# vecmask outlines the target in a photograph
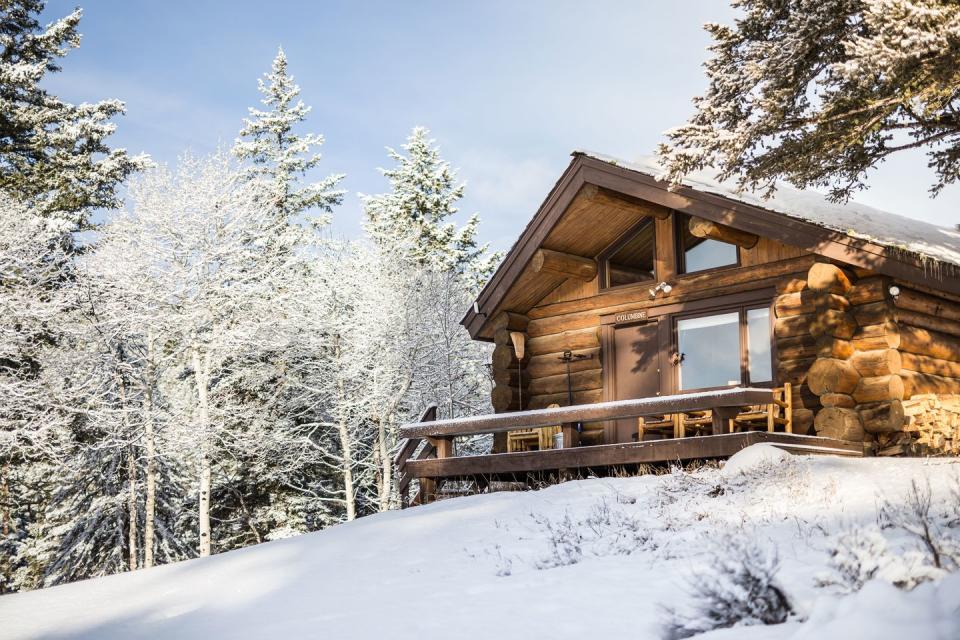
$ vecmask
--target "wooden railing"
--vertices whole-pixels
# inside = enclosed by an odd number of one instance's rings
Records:
[[[422,483],[418,493],[411,502],[409,495],[410,484],[414,478],[407,468],[407,462],[412,459],[417,460],[428,459],[436,456],[436,447],[428,440],[421,449],[420,445],[425,441],[420,437],[406,437],[402,435],[397,445],[393,461],[396,472],[398,490],[403,507],[420,501],[420,496],[424,495]],[[430,404],[422,413],[417,424],[426,424],[436,421],[438,407]]]
[[[440,420],[436,420],[436,407],[428,407],[418,422],[405,425],[400,430],[401,439],[394,460],[397,469],[398,485],[404,505],[418,503],[434,495],[437,487],[432,479],[420,478],[420,490],[411,502],[407,496],[410,484],[415,477],[407,467],[409,461],[436,458],[441,459],[453,457],[455,437],[561,425],[563,433],[563,448],[578,446],[575,424],[662,415],[691,411],[710,410],[713,417],[713,434],[723,433],[725,425],[745,406],[770,404],[774,398],[774,390],[762,388],[734,388],[715,391],[674,395],[536,410]]]
[[[712,409],[721,425],[735,414],[741,407],[768,404],[773,401],[773,390],[765,388],[735,388],[713,391],[607,402],[510,413],[492,414],[470,417],[419,422],[406,425],[400,429],[401,438],[425,438],[442,439],[460,436],[504,432],[519,429],[592,422],[661,415],[689,411]]]

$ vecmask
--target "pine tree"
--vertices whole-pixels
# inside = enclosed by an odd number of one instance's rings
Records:
[[[77,29],[81,18],[80,8],[42,29],[37,19],[45,4],[44,0],[3,0],[0,4],[0,188],[42,215],[62,217],[79,227],[85,226],[90,209],[119,207],[116,188],[128,175],[145,166],[145,157],[130,157],[124,149],[110,149],[105,141],[116,129],[110,118],[124,113],[124,104],[116,100],[107,100],[92,104],[72,105],[51,94],[40,86],[46,74],[60,72],[59,59],[81,43]]]
[[[868,172],[893,153],[913,148],[924,149],[936,179],[931,191],[935,195],[958,178],[960,164],[960,4],[944,0],[733,0],[732,6],[742,12],[734,27],[712,24],[705,26],[714,41],[706,68],[709,84],[706,94],[693,100],[697,111],[687,124],[667,132],[668,142],[659,149],[675,182],[688,172],[713,166],[723,178],[736,177],[744,187],[771,190],[776,179],[785,179],[800,187],[827,187],[833,199],[843,200],[864,186]]]
[[[335,188],[344,176],[340,174],[331,175],[322,180],[300,186],[300,179],[319,164],[322,156],[314,150],[324,144],[323,136],[310,133],[302,135],[296,133],[295,128],[304,122],[311,109],[299,99],[300,89],[287,69],[287,57],[281,48],[273,62],[271,72],[257,82],[263,97],[261,101],[267,110],[251,108],[233,148],[233,153],[238,159],[252,161],[248,175],[266,179],[273,187],[278,211],[287,219],[317,208],[328,215],[334,206],[341,203],[344,192]],[[329,215],[316,217],[314,223],[320,225],[328,223]]]
[[[20,580],[14,574],[32,570],[17,559],[50,493],[50,477],[41,472],[41,465],[56,458],[70,439],[71,416],[61,411],[51,397],[51,389],[60,388],[63,371],[55,361],[71,302],[69,282],[64,283],[70,270],[69,237],[70,223],[54,218],[43,218],[32,215],[26,207],[0,192],[0,356],[0,515],[0,533],[4,548],[0,558],[0,592],[16,587]]]
[[[459,230],[449,219],[458,211],[456,204],[464,196],[465,184],[457,182],[456,172],[441,158],[439,149],[429,137],[429,130],[423,127],[415,127],[402,148],[406,155],[388,147],[388,156],[397,163],[394,168],[379,170],[390,181],[391,191],[385,194],[363,197],[366,220],[365,229],[368,235],[381,249],[404,257],[419,265],[466,274],[474,281],[486,281],[499,259],[499,255],[486,256],[488,245],[478,246],[476,239],[479,217],[474,213]]]

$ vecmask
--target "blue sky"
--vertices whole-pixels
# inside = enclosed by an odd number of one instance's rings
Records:
[[[248,107],[258,104],[257,78],[268,69],[279,45],[284,47],[305,102],[313,107],[308,129],[326,136],[320,173],[346,172],[344,205],[335,212],[335,232],[350,236],[359,234],[360,208],[356,193],[380,193],[387,184],[375,169],[388,163],[383,147],[400,145],[414,125],[426,125],[468,186],[461,213],[481,213],[481,236],[497,248],[509,248],[565,167],[572,149],[585,148],[632,160],[653,151],[664,130],[681,123],[691,112],[690,99],[706,85],[701,68],[708,40],[701,26],[706,21],[730,22],[733,14],[723,0],[685,0],[678,2],[532,0],[468,2],[446,1],[181,1],[81,0],[83,44],[66,58],[63,71],[47,84],[63,98],[77,102],[116,97],[127,102],[128,114],[119,120],[114,144],[171,163],[185,149],[203,153],[233,141]],[[871,180],[871,189],[856,199],[881,208],[948,226],[959,222],[960,187],[950,187],[935,201],[926,195],[931,178],[921,154],[891,159]],[[70,12],[77,2],[49,1],[45,17],[51,19]]]

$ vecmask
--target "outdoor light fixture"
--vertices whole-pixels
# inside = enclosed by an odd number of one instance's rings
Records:
[[[649,289],[650,297],[655,298],[659,292],[663,292],[667,296],[672,290],[672,286],[664,281],[653,288]]]
[[[893,297],[895,298],[900,295],[901,291],[899,287],[895,285],[891,285],[888,290],[889,294]]]

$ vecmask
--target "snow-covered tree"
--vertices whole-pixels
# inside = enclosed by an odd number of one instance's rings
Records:
[[[368,317],[377,317],[377,310],[394,309],[392,322],[364,328],[366,336],[381,336],[380,358],[374,369],[381,372],[377,380],[378,399],[368,404],[369,420],[377,427],[374,467],[378,469],[379,509],[394,504],[394,483],[388,453],[395,444],[398,426],[405,420],[415,418],[427,404],[438,404],[442,415],[451,417],[485,408],[489,391],[489,377],[485,369],[486,348],[471,341],[457,321],[472,297],[489,276],[501,256],[488,254],[487,245],[479,246],[476,239],[479,217],[473,214],[461,228],[452,221],[465,188],[447,162],[443,160],[425,128],[416,127],[402,148],[403,153],[387,149],[397,166],[381,170],[390,183],[392,191],[377,196],[364,196],[365,230],[371,242],[374,267],[370,268],[371,292],[380,292]]]
[[[27,540],[30,528],[44,507],[44,501],[50,490],[50,478],[41,471],[39,464],[60,458],[63,443],[70,438],[71,415],[54,398],[59,385],[57,366],[51,367],[70,304],[69,223],[59,219],[35,217],[25,206],[0,193],[0,399],[0,530],[5,551],[0,556],[0,591],[11,588],[20,547]]]
[[[311,109],[299,99],[300,89],[288,71],[288,63],[284,51],[280,48],[273,62],[271,71],[258,81],[259,90],[263,96],[261,101],[265,109],[251,108],[233,148],[234,155],[238,158],[253,163],[247,170],[248,175],[264,179],[273,187],[277,210],[285,217],[294,217],[314,209],[329,214],[334,206],[341,203],[344,192],[336,188],[343,175],[335,174],[318,181],[301,185],[301,180],[320,163],[321,155],[316,151],[324,142],[323,136],[311,133],[299,134],[295,129],[304,122]],[[329,216],[313,217],[314,224],[323,224],[329,220]]]
[[[381,195],[362,196],[365,214],[365,229],[369,237],[382,249],[411,260],[419,265],[441,270],[452,270],[469,275],[473,281],[482,283],[491,274],[500,255],[487,255],[487,245],[479,246],[476,239],[479,217],[474,213],[460,229],[449,219],[459,211],[456,204],[464,196],[465,184],[457,182],[457,174],[440,155],[440,151],[429,137],[429,130],[423,127],[415,127],[402,147],[403,153],[388,147],[388,155],[397,165],[393,168],[380,170],[390,183],[391,191]]]
[[[85,225],[90,210],[97,208],[116,208],[119,204],[115,187],[129,175],[143,167],[146,158],[129,156],[124,149],[110,149],[105,140],[116,130],[111,118],[124,113],[124,104],[116,100],[107,100],[92,104],[70,104],[51,94],[41,86],[46,75],[60,71],[59,60],[80,44],[79,24],[81,17],[80,9],[42,28],[37,20],[46,3],[42,0],[6,0],[0,6],[0,189],[20,201],[29,203],[34,213],[63,217],[78,226]]]
[[[101,375],[113,381],[118,390],[119,408],[123,413],[130,486],[131,514],[138,513],[142,496],[142,534],[138,534],[135,520],[131,523],[130,568],[154,566],[158,552],[179,546],[165,543],[158,534],[158,495],[170,489],[160,485],[161,475],[175,476],[180,466],[165,450],[162,431],[171,422],[162,381],[169,377],[179,362],[177,350],[163,343],[174,333],[171,315],[155,296],[143,295],[143,285],[154,277],[153,265],[139,259],[139,251],[129,244],[131,227],[110,224],[104,227],[94,250],[83,257],[78,274],[82,287],[82,307],[84,324],[87,328],[86,342],[113,356]],[[137,552],[138,542],[142,536],[141,554]]]
[[[231,402],[232,392],[224,383],[242,360],[237,356],[255,348],[266,350],[278,340],[277,310],[284,308],[283,298],[297,295],[287,288],[287,278],[296,270],[303,255],[297,250],[295,233],[279,232],[277,227],[287,224],[262,205],[269,188],[262,181],[245,179],[224,154],[207,159],[183,158],[176,172],[158,169],[133,182],[130,189],[131,209],[118,216],[107,230],[116,252],[142,276],[139,295],[168,320],[166,342],[178,350],[182,369],[192,382],[191,389],[170,400],[179,405],[179,423],[190,426],[183,434],[186,449],[196,456],[198,471],[198,516],[200,556],[211,553],[211,496],[214,468],[224,443],[232,441],[230,426],[239,422],[259,423],[259,407]],[[119,261],[116,268],[128,268]]]
[[[688,172],[712,166],[724,177],[736,177],[744,187],[771,190],[776,179],[785,179],[800,187],[827,187],[834,199],[843,200],[865,185],[866,174],[892,153],[915,148],[925,150],[934,175],[933,195],[958,179],[960,164],[960,4],[945,0],[732,0],[732,6],[740,12],[734,27],[710,23],[705,27],[713,39],[712,56],[705,64],[709,85],[704,95],[694,100],[696,111],[688,123],[667,132],[668,142],[659,149],[675,182]]]

